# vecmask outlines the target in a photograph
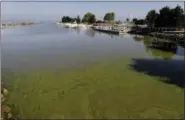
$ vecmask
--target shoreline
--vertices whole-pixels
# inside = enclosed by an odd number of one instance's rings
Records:
[[[30,21],[28,22],[13,22],[1,23],[1,29],[11,28],[23,26],[27,26],[36,24],[40,24],[40,22],[34,22]]]
[[[87,28],[90,28],[94,25],[92,24],[80,23],[75,25],[77,25],[77,27],[84,26]],[[74,23],[66,22],[67,23],[60,22],[56,22],[56,25],[64,25],[65,26],[70,24],[71,25],[75,24]]]
[[[4,120],[10,119],[14,119],[15,116],[13,116],[12,111],[13,113],[12,108],[12,107],[6,103],[7,100],[9,96],[9,92],[7,88],[5,87],[3,83],[1,83],[1,119]]]

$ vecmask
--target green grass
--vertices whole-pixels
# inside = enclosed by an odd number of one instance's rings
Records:
[[[162,79],[164,78],[154,77],[141,73],[137,72],[129,67],[129,65],[132,61],[126,58],[121,59],[112,60],[104,62],[85,68],[73,71],[65,71],[63,70],[55,72],[53,71],[32,71],[23,73],[16,76],[13,85],[8,103],[10,104],[14,104],[19,114],[17,115],[23,118],[92,118],[183,118],[184,114],[184,96],[183,89],[175,86],[176,85],[170,85],[160,81],[157,79]]]

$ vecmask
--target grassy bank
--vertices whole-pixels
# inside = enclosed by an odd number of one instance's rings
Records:
[[[19,112],[18,116],[22,118],[88,118],[184,118],[184,93],[182,87],[175,83],[177,82],[169,84],[172,79],[171,74],[179,75],[182,71],[180,65],[174,74],[175,69],[169,69],[162,75],[153,73],[146,67],[149,66],[160,73],[160,70],[164,69],[166,64],[173,66],[172,62],[160,61],[156,61],[157,63],[153,62],[151,59],[135,59],[119,58],[121,59],[112,60],[96,64],[96,65],[75,71],[45,71],[32,71],[23,73],[15,76],[10,96],[8,103],[15,106]],[[137,62],[140,61],[145,60],[145,64]],[[177,77],[177,81],[184,78]]]

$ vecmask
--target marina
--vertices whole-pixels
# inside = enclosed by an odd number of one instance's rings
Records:
[[[91,26],[93,25],[82,24],[84,23],[77,24],[76,21],[73,23],[63,23],[57,22],[56,24],[60,26],[62,26],[68,28],[74,28],[85,29],[93,27]]]
[[[23,111],[18,114],[22,118],[34,118],[33,116],[48,118],[55,114],[59,115],[64,114],[66,119],[69,112],[74,111],[77,113],[71,115],[75,117],[84,112],[80,109],[87,101],[89,103],[84,111],[93,110],[94,106],[99,107],[99,102],[103,100],[104,102],[100,104],[107,106],[109,111],[116,106],[125,117],[128,114],[124,114],[125,106],[129,108],[130,106],[129,101],[134,106],[127,111],[133,114],[132,111],[136,106],[140,109],[136,112],[142,113],[143,106],[150,108],[151,103],[141,102],[148,98],[147,101],[155,99],[155,103],[164,107],[174,109],[174,112],[178,108],[180,113],[175,116],[179,117],[183,112],[182,104],[174,106],[174,100],[178,101],[178,103],[181,103],[183,99],[183,92],[176,92],[176,90],[182,91],[180,85],[183,85],[184,78],[182,73],[184,62],[179,62],[184,60],[182,47],[178,47],[171,50],[162,50],[163,43],[157,43],[162,47],[155,49],[152,47],[148,47],[148,39],[141,37],[145,42],[138,42],[134,40],[131,35],[115,36],[111,36],[105,33],[96,31],[92,29],[71,29],[63,27],[57,27],[56,24],[46,22],[36,26],[8,29],[4,29],[2,32],[2,71],[3,81],[14,80],[12,83],[16,88],[12,88],[8,102],[10,104],[15,104],[17,111]],[[151,76],[142,72],[137,72],[137,69],[153,73]],[[174,84],[170,85],[163,80],[167,78]],[[129,96],[134,100],[133,102],[128,99],[127,100],[128,94],[136,94]],[[163,103],[163,99],[170,101],[167,105]],[[177,70],[175,78],[171,75],[175,69],[176,72]],[[35,107],[41,107],[35,112],[31,112],[35,110]],[[141,101],[140,106],[136,101]],[[47,109],[51,110],[49,115]],[[180,82],[176,81],[176,77],[180,81]],[[119,100],[119,102],[114,100],[115,98]],[[164,72],[165,76],[160,74]],[[142,63],[134,63],[138,61]],[[122,95],[117,91],[121,91]],[[157,97],[162,95],[165,97]],[[144,58],[146,61],[142,62]],[[167,63],[164,61],[168,59]],[[147,97],[152,95],[154,97]],[[146,97],[140,97],[141,95]]]
[[[88,26],[84,24],[68,23],[63,23],[64,26],[68,28],[80,28],[84,29],[91,28],[96,31],[103,32],[111,34],[116,34],[118,35],[122,34],[129,33],[134,30],[138,32],[134,33],[140,35],[143,35],[143,33],[150,36],[155,37],[162,39],[173,40],[171,41],[181,42],[179,43],[185,42],[184,35],[184,31],[167,31],[170,30],[178,30],[178,28],[160,28],[154,28],[151,30],[145,26],[140,28],[141,29],[133,29],[134,24],[130,24],[128,25],[127,23],[119,25],[117,24],[101,23]],[[155,30],[162,30],[164,31],[154,32],[150,32]]]
[[[110,24],[106,23],[108,24],[104,23],[105,24],[100,23],[102,24],[94,24],[93,27],[94,30],[104,32],[116,34],[122,34],[126,33],[130,31],[131,27],[130,27],[126,24],[118,24],[120,25],[116,24]]]
[[[185,51],[183,22],[184,18],[184,2],[130,2],[126,1],[122,2],[49,2],[8,2],[2,2],[1,46],[1,120],[8,120],[35,119],[184,119],[184,89],[185,83],[184,79],[185,65],[184,59]],[[37,21],[43,21],[40,25]]]

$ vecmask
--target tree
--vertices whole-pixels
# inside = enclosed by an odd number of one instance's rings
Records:
[[[96,22],[96,20],[95,15],[93,15],[89,18],[89,22],[87,22],[91,24]]]
[[[74,22],[75,20],[75,19],[68,16],[64,16],[63,15],[62,20],[63,23],[70,22]]]
[[[157,21],[156,22],[157,26],[163,27],[167,27],[172,26],[170,25],[172,21],[169,19],[172,18],[171,13],[170,15],[171,11],[170,9],[167,5],[166,7],[163,7],[163,8],[159,10],[159,17]]]
[[[67,17],[65,16],[63,16],[61,21],[64,23],[67,22]]]
[[[178,5],[174,8],[171,8],[167,6],[164,7],[159,10],[159,14],[155,12],[156,13],[150,11],[146,17],[147,23],[155,23],[155,26],[160,27],[180,27],[184,26],[184,16],[183,12],[184,12],[182,8]],[[154,20],[155,17],[155,22]],[[157,14],[159,15],[156,15]],[[152,16],[154,17],[151,17]]]
[[[96,18],[95,15],[89,12],[85,14],[82,20],[82,22],[86,22],[91,24],[96,22]]]
[[[126,22],[129,22],[130,21],[128,17],[126,20]]]
[[[145,19],[147,24],[149,25],[147,26],[154,27],[156,22],[157,18],[159,15],[155,10],[150,10],[147,15]]]
[[[174,26],[179,27],[183,25],[182,22],[184,22],[184,16],[183,12],[184,12],[182,8],[178,5],[173,9],[171,11],[172,13],[171,14],[173,15],[172,19],[174,23]]]
[[[132,20],[134,24],[139,25],[143,25],[147,22],[143,19],[139,19],[135,18]]]
[[[97,20],[96,23],[105,23],[103,21],[99,20]]]
[[[104,21],[109,21],[110,22],[115,20],[115,13],[113,12],[109,12],[111,13],[106,13],[104,17]]]
[[[77,24],[81,23],[81,20],[79,14],[76,19]]]
[[[137,20],[137,18],[133,18],[132,22],[135,24]]]

